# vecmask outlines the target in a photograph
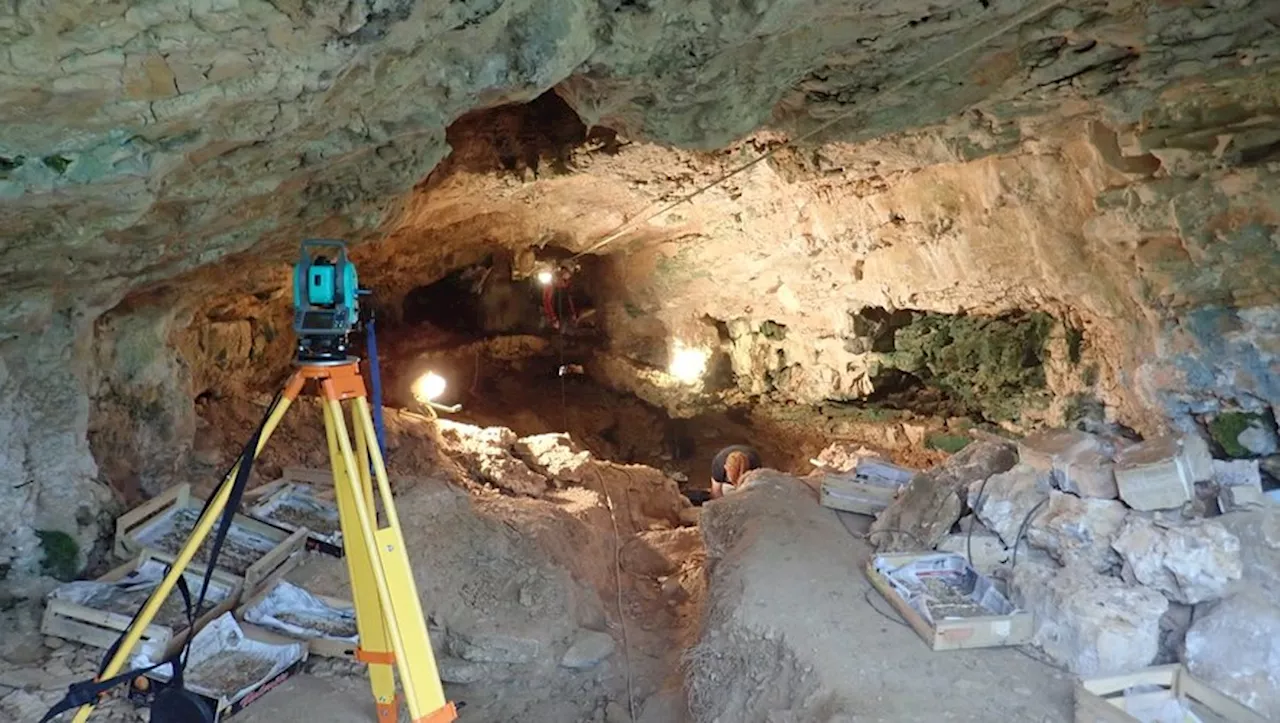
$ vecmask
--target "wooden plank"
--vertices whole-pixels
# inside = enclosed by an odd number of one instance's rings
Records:
[[[310,653],[320,657],[353,659],[358,643],[350,643],[345,641],[322,638],[313,638],[301,641],[307,643]],[[242,625],[246,624],[244,616],[246,611],[266,598],[275,586],[284,580],[285,574],[276,574],[254,596],[246,601],[237,608],[235,615]],[[352,601],[311,593],[323,603],[336,608],[354,608]],[[269,632],[276,632],[264,628]]]
[[[1265,719],[1245,706],[1191,676],[1183,665],[1173,664],[1148,668],[1131,674],[1082,680],[1075,686],[1075,723],[1138,723],[1138,719],[1125,712],[1126,702],[1139,702],[1175,696],[1189,702],[1194,712],[1206,723],[1265,723]],[[1126,699],[1124,691],[1138,685],[1156,685],[1166,689],[1158,692],[1131,695]]]
[[[892,553],[870,557],[865,567],[866,573],[873,586],[908,623],[933,651],[998,647],[1019,645],[1030,641],[1034,634],[1034,616],[1023,611],[1008,615],[996,615],[962,619],[943,620],[935,624],[929,622],[898,594],[888,579],[876,569],[876,559],[884,560],[897,567],[934,553]]]
[[[334,483],[333,471],[327,469],[323,470],[299,467],[286,467],[282,472],[282,480],[318,485],[325,487],[332,487]]]
[[[245,575],[245,589],[248,594],[254,592],[265,582],[274,575],[281,574],[296,566],[301,560],[308,538],[308,531],[304,528],[292,533],[278,546],[248,568]]]
[[[172,488],[118,518],[116,522],[116,534],[114,552],[120,559],[127,559],[140,553],[137,543],[132,540],[138,529],[169,509],[185,507],[190,497],[190,487],[186,483]]]
[[[42,633],[100,648],[109,648],[132,623],[132,616],[99,610],[83,605],[52,597],[48,602],[42,621]],[[197,618],[195,625],[197,631],[209,621],[233,608],[240,598],[241,584],[240,579],[216,569],[211,579],[228,592],[224,600]],[[174,641],[180,641],[185,635],[188,626],[182,625],[176,627],[152,623],[143,631],[142,641],[156,641],[166,648],[166,652],[173,652]],[[142,555],[131,562],[113,569],[95,581],[103,583],[112,583],[120,581],[152,560],[163,562],[150,555]],[[197,584],[192,590],[193,595],[198,594],[198,583],[204,572],[204,567],[194,566],[185,573],[189,583]]]

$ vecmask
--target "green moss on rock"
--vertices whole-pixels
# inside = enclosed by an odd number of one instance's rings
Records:
[[[927,436],[925,442],[925,446],[930,449],[938,450],[953,454],[957,453],[966,447],[972,440],[967,436],[955,434],[934,433]]]
[[[985,317],[918,312],[910,323],[895,330],[894,351],[883,356],[884,366],[910,374],[944,393],[969,412],[993,420],[1016,419],[1024,407],[1043,405],[1046,382],[1044,368],[1046,342],[1055,322],[1048,314],[1038,313]]]
[[[1223,450],[1226,455],[1233,458],[1246,458],[1252,456],[1251,452],[1239,442],[1239,435],[1256,424],[1261,424],[1263,419],[1260,415],[1241,412],[1228,412],[1216,415],[1208,425],[1211,437]]]
[[[44,556],[41,564],[43,573],[62,581],[69,581],[74,580],[79,570],[79,551],[78,544],[72,536],[64,532],[53,530],[37,530]]]

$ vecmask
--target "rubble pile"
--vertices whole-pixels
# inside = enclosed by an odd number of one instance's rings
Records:
[[[1280,588],[1280,507],[1263,489],[1268,459],[1213,459],[1208,443],[1196,434],[1162,436],[1136,443],[1120,437],[1058,429],[1036,433],[1017,442],[1015,463],[985,470],[973,467],[972,457],[999,458],[1000,441],[970,446],[970,456],[917,476],[899,500],[878,518],[872,529],[905,530],[939,550],[967,555],[977,570],[1006,584],[1014,600],[1037,618],[1034,643],[1057,662],[1082,677],[1128,674],[1151,665],[1182,660],[1193,674],[1271,719],[1280,719],[1280,610],[1273,601]],[[882,549],[903,549],[901,535],[877,542]],[[928,533],[942,526],[949,533],[936,540]]]

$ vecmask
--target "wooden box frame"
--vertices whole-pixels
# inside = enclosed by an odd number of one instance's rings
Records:
[[[1008,615],[995,615],[940,621],[935,625],[925,619],[893,589],[892,585],[875,567],[876,559],[883,559],[895,565],[906,564],[921,558],[950,553],[892,553],[871,555],[866,564],[865,572],[872,585],[893,607],[933,651],[1013,646],[1030,642],[1034,634],[1034,616],[1024,610]]]
[[[268,504],[276,498],[287,495],[296,487],[305,487],[313,490],[313,497],[318,500],[327,502],[326,496],[322,496],[319,491],[315,491],[311,483],[283,478],[271,484],[271,489],[259,495],[247,513],[250,518],[292,533],[304,528],[254,513],[253,508]],[[340,558],[344,556],[344,544],[339,533],[336,540],[331,536],[307,529],[306,548],[327,555]]]
[[[310,649],[304,645],[299,659],[290,664],[287,668],[261,683],[242,698],[234,702],[229,702],[225,699],[216,699],[191,691],[195,695],[212,705],[215,711],[214,719],[216,723],[221,723],[240,712],[289,679],[302,672],[310,656]],[[156,692],[170,686],[169,681],[148,674],[134,679],[130,684],[127,695],[128,699],[137,706],[150,706]],[[237,619],[236,622],[247,637],[261,642],[273,644],[294,644],[300,641],[287,638]]]
[[[247,609],[258,603],[268,595],[277,584],[284,580],[284,575],[277,575],[267,582],[251,597],[243,601],[236,609],[234,615],[241,624],[265,630],[271,634],[307,644],[310,654],[320,657],[354,659],[358,643],[349,643],[325,638],[295,639],[280,631],[272,630],[247,622],[244,615]],[[352,601],[310,592],[319,600],[333,607],[354,607]]]
[[[1138,719],[1125,712],[1117,703],[1122,703],[1124,690],[1137,685],[1150,684],[1162,687],[1164,691],[1142,694],[1134,697],[1161,696],[1189,700],[1194,713],[1205,723],[1267,723],[1263,717],[1240,703],[1193,677],[1182,664],[1151,667],[1131,674],[1101,678],[1084,679],[1077,682],[1075,688],[1075,723],[1138,723]]]
[[[192,497],[189,483],[174,487],[117,519],[114,552],[124,559],[144,552],[168,564],[174,561],[176,554],[150,548],[136,538],[170,511],[203,507],[204,502]],[[289,532],[238,513],[233,516],[233,524],[277,542],[276,546],[247,568],[243,577],[243,593],[251,593],[273,575],[289,569],[298,562],[300,552],[306,547],[307,530]]]
[[[47,602],[41,625],[42,634],[76,642],[98,648],[109,649],[116,642],[133,621],[131,616],[99,610],[80,604],[51,597]],[[216,568],[210,580],[228,588],[228,597],[196,619],[195,633],[211,620],[234,608],[243,593],[243,579]],[[185,625],[176,627],[153,623],[144,630],[140,642],[160,642],[169,653],[176,643],[184,639],[188,629]],[[140,569],[149,561],[169,563],[149,553],[144,553],[128,563],[115,568],[95,580],[95,582],[110,583],[120,581],[133,572]],[[206,568],[193,565],[185,574],[193,596],[197,594]],[[170,595],[179,594],[176,589]]]

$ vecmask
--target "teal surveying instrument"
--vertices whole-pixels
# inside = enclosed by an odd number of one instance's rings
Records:
[[[294,401],[306,393],[320,400],[359,638],[350,655],[367,668],[374,703],[370,718],[378,723],[394,723],[405,706],[413,723],[454,723],[460,705],[446,700],[384,461],[380,418],[381,400],[372,315],[362,318],[357,297],[369,293],[359,288],[356,272],[341,241],[307,240],[293,272],[294,328],[299,338],[294,371],[200,513],[194,528],[153,592],[106,655],[94,679],[70,685],[66,695],[40,722],[49,723],[63,712],[74,711],[73,723],[85,723],[103,694],[115,686],[130,685],[129,699],[150,707],[150,723],[215,723],[253,700],[247,695],[220,709],[220,695],[184,678],[188,664],[199,664],[191,652],[198,611],[205,610],[206,593],[236,512],[241,506],[254,462]],[[181,595],[188,623],[186,635],[165,652],[163,661],[129,670],[135,648],[175,588]],[[347,354],[351,331],[362,324],[367,332],[373,397],[369,397],[359,358]],[[199,588],[190,590],[183,573],[205,543],[211,543]]]
[[[345,243],[333,240],[308,240],[303,242],[299,261],[295,264],[293,275],[294,329],[297,335],[297,357],[299,362],[346,362],[350,333],[360,320],[358,297],[369,292],[359,288],[356,269],[347,256]]]

